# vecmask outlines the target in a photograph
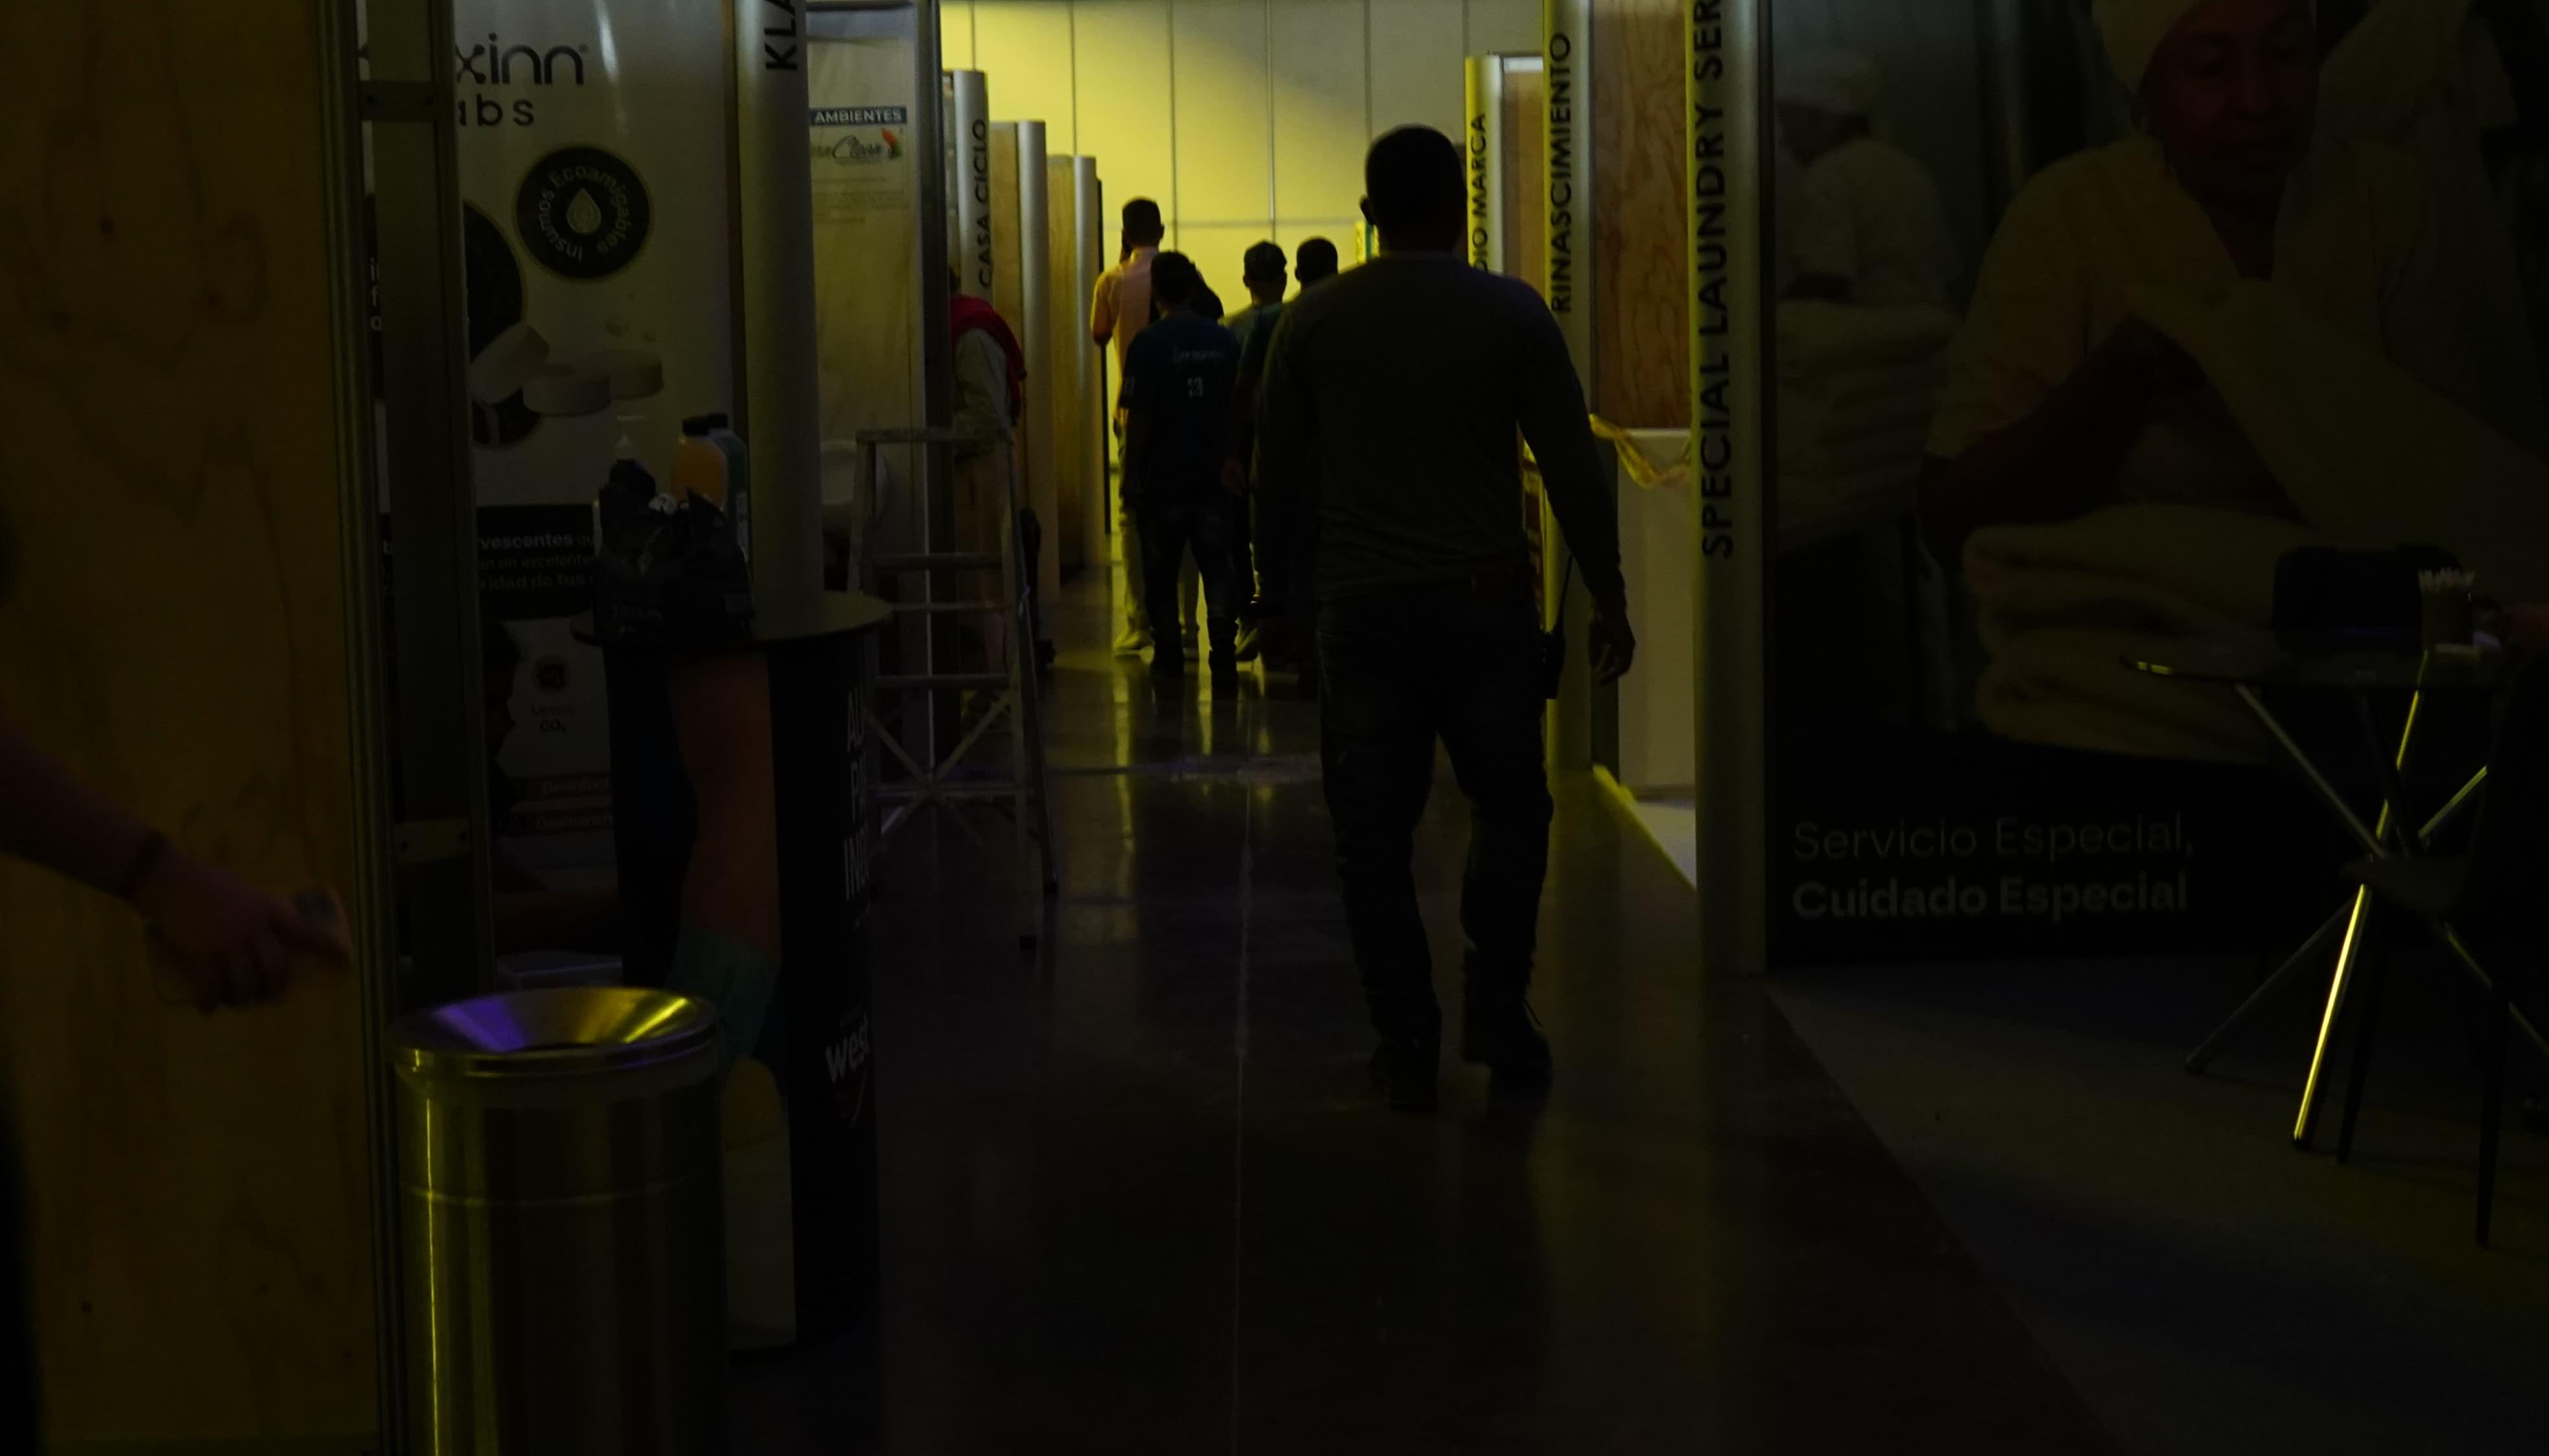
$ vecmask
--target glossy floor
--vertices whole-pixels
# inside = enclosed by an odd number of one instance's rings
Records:
[[[1672,871],[1581,782],[1563,784],[1537,1005],[1558,1048],[1560,1076],[1546,1107],[1500,1105],[1463,1069],[1430,1118],[1388,1114],[1365,1090],[1367,1038],[1333,886],[1310,705],[1195,683],[1153,694],[1139,666],[1102,655],[1102,615],[1085,591],[1063,607],[1055,729],[1068,887],[1043,958],[1019,955],[1000,863],[952,827],[920,828],[898,849],[878,925],[886,1284],[873,1323],[828,1345],[737,1369],[738,1452],[1399,1453],[1939,1450],[2064,1452],[2108,1449],[2093,1420],[1748,978],[1703,986],[1691,959],[1694,902]],[[1423,834],[1418,874],[1443,960],[1458,956],[1453,912],[1466,814],[1446,782]]]

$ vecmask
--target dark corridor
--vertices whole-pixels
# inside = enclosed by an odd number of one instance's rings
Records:
[[[1139,665],[1102,655],[1103,601],[1084,588],[1062,609],[1054,728],[1068,880],[1055,943],[1042,962],[1016,950],[1002,863],[953,827],[919,824],[895,852],[877,923],[886,1286],[878,1319],[830,1346],[737,1368],[738,1452],[1394,1453],[2109,1449],[2089,1414],[1749,978],[1703,986],[1692,964],[1693,896],[1582,779],[1563,783],[1535,1000],[1560,1060],[1546,1106],[1494,1102],[1476,1070],[1447,1066],[1442,1111],[1416,1118],[1379,1108],[1365,1081],[1369,1046],[1329,863],[1312,705],[1191,682],[1155,697]],[[1466,814],[1446,778],[1421,837],[1418,873],[1441,966],[1457,965],[1455,903]]]

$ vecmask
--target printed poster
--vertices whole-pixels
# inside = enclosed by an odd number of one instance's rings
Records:
[[[605,683],[599,654],[573,641],[566,622],[584,607],[571,563],[592,553],[590,506],[615,460],[628,455],[663,481],[682,417],[732,408],[724,9],[680,0],[457,0],[455,59],[470,360],[468,373],[487,620],[510,637],[519,665],[505,714],[491,716],[490,758],[503,782],[499,835],[525,865],[561,884],[607,882],[612,859]]]

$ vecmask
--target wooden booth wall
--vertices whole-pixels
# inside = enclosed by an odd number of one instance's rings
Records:
[[[1594,100],[1596,375],[1594,411],[1625,427],[1679,427],[1690,421],[1685,136],[1687,133],[1683,0],[1596,0],[1591,84]]]
[[[28,58],[0,110],[0,427],[14,442],[0,497],[15,567],[0,592],[0,697],[35,740],[196,853],[279,890],[333,882],[359,931],[374,914],[349,866],[375,862],[359,824],[343,540],[345,418],[335,347],[353,321],[331,310],[329,208],[330,62],[316,0],[234,0],[226,5],[13,5],[0,12],[0,50]],[[33,1299],[55,1448],[128,1441],[230,1441],[240,1451],[357,1450],[378,1426],[362,1013],[353,977],[307,983],[278,1008],[209,1019],[162,999],[132,913],[37,869],[0,862],[0,1052],[31,1189]]]

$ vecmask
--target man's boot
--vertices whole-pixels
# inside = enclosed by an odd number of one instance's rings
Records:
[[[1463,1061],[1488,1066],[1498,1081],[1525,1085],[1548,1082],[1554,1071],[1552,1051],[1525,995],[1526,982],[1520,978],[1482,978],[1473,967],[1467,977],[1461,1050]]]

